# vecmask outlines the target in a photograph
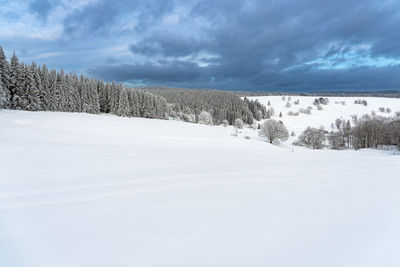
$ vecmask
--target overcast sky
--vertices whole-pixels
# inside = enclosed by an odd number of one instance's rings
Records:
[[[14,50],[22,61],[46,63],[49,67],[86,74],[106,80],[114,80],[137,86],[150,85],[241,90],[367,90],[400,89],[400,0],[337,0],[333,1],[321,0],[296,1],[292,0],[261,1],[253,0],[208,0],[204,1],[178,0],[112,0],[59,0],[8,1],[0,0],[0,42],[9,57]]]

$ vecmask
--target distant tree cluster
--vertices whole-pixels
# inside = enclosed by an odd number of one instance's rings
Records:
[[[320,97],[315,99],[314,98],[313,104],[317,106],[320,105],[327,105],[329,104],[329,100],[328,98]]]
[[[28,65],[20,62],[14,52],[9,63],[0,45],[0,108],[34,111],[47,111],[80,112],[96,114],[101,113],[111,113],[119,116],[132,117],[139,117],[165,119],[167,117],[168,109],[167,101],[162,97],[143,91],[126,88],[121,85],[113,82],[109,83],[87,77],[61,71],[49,70],[46,65],[39,66],[35,63]]]
[[[357,104],[361,104],[365,106],[369,105],[368,104],[366,100],[362,99],[357,99],[357,101],[356,99],[354,103]]]
[[[299,114],[299,112],[297,112],[289,111],[288,114],[290,116],[298,116]]]
[[[300,108],[298,112],[300,113],[307,114],[311,114],[312,106],[308,106],[306,109],[302,108]]]
[[[328,132],[323,129],[318,129],[309,127],[299,136],[299,140],[293,144],[304,145],[316,149],[322,148],[326,138],[328,141],[329,147],[333,149],[347,149],[351,148],[355,149],[368,148],[376,148],[387,145],[395,145],[400,147],[400,116],[390,117],[385,117],[366,114],[359,118],[357,116],[353,116],[352,123],[348,120],[337,119],[332,125],[332,131]]]
[[[383,145],[395,145],[400,146],[400,117],[391,117],[387,118],[382,116],[370,115],[367,114],[358,119],[355,120],[355,126],[351,130],[352,146],[354,149],[367,148],[376,148]]]
[[[254,117],[252,112],[246,102],[244,101],[234,93],[224,91],[200,89],[196,90],[192,90],[177,88],[153,87],[146,87],[141,89],[163,97],[170,103],[169,111],[170,116],[175,117],[190,122],[199,122],[199,115],[204,111],[208,112],[211,115],[213,123],[217,125],[224,124],[225,119],[230,125],[234,125],[235,119],[240,118],[245,124],[253,124]],[[261,109],[262,116],[264,116],[264,111],[253,101],[257,115]]]
[[[250,111],[252,112],[254,119],[258,120],[265,119],[268,117],[268,112],[265,106],[260,103],[257,99],[255,100],[249,100],[249,99],[245,97],[244,100],[244,101],[247,105]]]
[[[389,107],[383,108],[385,107],[379,107],[379,111],[383,113],[391,113],[392,111]]]

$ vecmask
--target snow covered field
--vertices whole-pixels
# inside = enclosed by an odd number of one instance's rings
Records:
[[[324,110],[317,110],[317,107],[312,104],[316,97],[317,96],[291,96],[291,100],[288,102],[288,96],[285,96],[285,100],[282,100],[282,96],[260,96],[256,97],[247,97],[252,100],[256,99],[261,103],[265,105],[267,109],[272,106],[275,110],[275,114],[272,118],[277,120],[281,120],[288,129],[290,134],[293,130],[297,136],[289,140],[288,143],[291,143],[299,135],[309,126],[317,128],[322,126],[329,131],[331,130],[331,124],[338,118],[352,121],[351,116],[356,115],[359,117],[365,114],[371,114],[372,110],[376,112],[376,115],[383,116],[395,116],[395,112],[400,111],[400,99],[398,98],[361,97],[328,97],[329,101],[329,105],[321,105]],[[289,116],[287,113],[291,111],[296,112],[301,108],[305,109],[309,106],[313,107],[311,114],[305,114],[301,113],[297,116]],[[368,105],[354,104],[354,100],[363,99],[367,100]],[[390,113],[382,112],[378,111],[380,107],[388,108],[392,109]],[[294,101],[299,100],[299,104],[295,106]],[[286,107],[287,102],[291,103],[291,107]],[[345,105],[340,104],[341,101],[345,101]],[[280,112],[282,113],[282,118],[278,117]],[[270,101],[271,106],[266,105]]]
[[[371,150],[351,151],[311,150],[286,144],[275,146],[258,139],[256,130],[244,129],[238,138],[231,135],[234,131],[232,127],[208,126],[180,122],[68,113],[4,111],[0,112],[0,266],[54,267],[151,266],[294,266],[298,267],[345,266],[400,266],[400,156],[388,152]],[[318,126],[323,123],[327,128],[338,115],[333,113],[336,106],[330,97],[331,104],[322,111],[312,110],[313,114],[289,118],[285,113],[283,119],[289,130],[299,131],[309,125]],[[376,109],[370,101],[368,107],[353,104],[349,99],[346,106],[336,105],[343,110],[342,117],[359,112],[354,109],[362,109],[362,114]],[[291,109],[277,107],[282,98],[269,97],[277,113]],[[392,107],[392,112],[397,111],[391,99],[384,99],[376,106]],[[306,100],[302,96],[300,106]]]

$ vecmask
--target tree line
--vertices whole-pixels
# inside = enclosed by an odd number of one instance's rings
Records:
[[[120,116],[164,119],[171,117],[189,122],[209,124],[234,124],[235,119],[240,118],[245,124],[253,124],[254,117],[258,120],[266,118],[267,114],[266,108],[257,101],[243,100],[235,94],[228,92],[202,89],[194,90],[156,87],[134,88],[128,88],[114,82],[107,82],[72,73],[65,73],[62,69],[58,71],[53,69],[49,70],[45,64],[40,66],[35,63],[29,64],[21,63],[14,52],[9,61],[0,45],[0,109],[9,109],[35,111],[81,112],[94,114],[109,113]]]
[[[120,84],[113,82],[109,82],[105,83],[100,80],[87,77],[83,75],[78,76],[72,73],[64,73],[64,70],[57,71],[53,69],[49,70],[46,65],[39,66],[34,62],[30,65],[22,63],[14,53],[8,61],[1,46],[0,47],[0,108],[7,109],[39,111],[81,112],[94,114],[105,113],[109,113],[121,116],[132,117],[139,117],[165,119],[168,115],[168,106],[167,102],[163,97],[144,91],[127,88]]]
[[[332,130],[329,132],[322,128],[317,128],[309,127],[302,133],[294,144],[304,145],[316,149],[324,148],[326,140],[330,149],[348,149],[375,148],[383,146],[390,146],[395,145],[400,147],[400,116],[388,117],[379,116],[373,113],[371,115],[367,114],[360,117],[354,115],[352,118],[352,122],[349,120],[336,119],[334,123],[332,123]]]
[[[198,122],[199,116],[203,111],[207,112],[211,115],[213,123],[217,125],[222,124],[226,121],[232,126],[237,118],[241,119],[246,124],[253,124],[254,118],[259,119],[264,118],[267,113],[264,106],[257,102],[246,100],[244,101],[234,93],[224,91],[204,89],[189,89],[177,88],[155,87],[145,87],[139,89],[144,90],[163,97],[170,103],[170,116],[190,122]]]

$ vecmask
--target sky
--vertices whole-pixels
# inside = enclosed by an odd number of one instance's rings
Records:
[[[113,80],[132,86],[159,86],[260,91],[336,91],[393,90],[400,89],[400,0],[275,0],[206,0],[202,1],[186,0],[37,0],[10,1],[0,0],[0,43],[8,57],[15,51],[20,60],[28,63],[33,61],[54,68],[83,74],[109,81]]]

